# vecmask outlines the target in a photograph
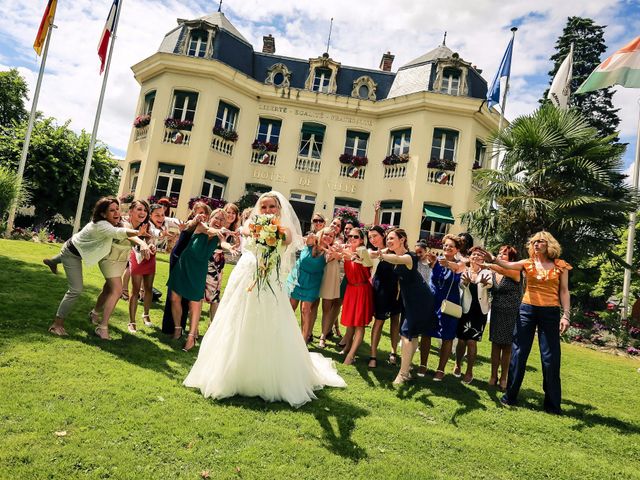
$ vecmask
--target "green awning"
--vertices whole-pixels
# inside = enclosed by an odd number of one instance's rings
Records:
[[[305,133],[319,135],[324,135],[326,127],[325,126],[321,124],[309,123],[303,123],[302,128],[302,133]]]
[[[431,220],[441,223],[455,224],[455,220],[452,215],[450,207],[430,205],[424,205],[424,212],[426,219]]]

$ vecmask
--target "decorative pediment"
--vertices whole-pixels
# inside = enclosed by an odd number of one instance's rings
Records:
[[[267,71],[267,76],[265,80],[265,84],[272,85],[278,87],[285,88],[290,86],[291,77],[291,73],[286,65],[282,63],[276,63],[270,67]]]
[[[445,78],[448,74],[457,72],[459,75],[459,85],[457,95],[464,96],[468,96],[468,71],[472,64],[461,59],[457,53],[455,53],[450,57],[439,59],[437,60],[436,75],[433,85],[433,91],[440,92]]]
[[[376,99],[376,93],[377,85],[370,76],[362,76],[355,80],[353,84],[353,88],[351,94],[352,97],[375,101]]]
[[[203,58],[212,58],[213,52],[213,40],[219,28],[218,26],[202,20],[178,20],[178,23],[181,23],[185,31],[180,37],[178,48],[178,52],[184,55],[188,55],[191,41],[193,37],[201,32],[207,33],[206,52]]]
[[[325,90],[321,90],[325,93],[335,94],[337,87],[337,74],[341,64],[331,59],[327,53],[324,53],[323,55],[314,59],[309,59],[309,74],[305,82],[305,89],[313,90],[314,82],[316,78],[316,71],[319,69],[327,70],[331,72],[330,78],[328,84],[328,88]]]

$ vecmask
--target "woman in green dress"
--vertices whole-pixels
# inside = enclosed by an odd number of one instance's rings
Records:
[[[217,229],[209,226],[205,223],[206,217],[202,216],[196,216],[197,226],[189,243],[181,255],[178,262],[170,273],[167,285],[173,293],[171,297],[171,306],[174,323],[174,339],[178,339],[182,334],[181,320],[182,314],[182,298],[189,300],[190,328],[183,350],[187,351],[195,346],[201,309],[201,302],[204,296],[208,263],[209,258],[220,243],[220,239],[234,233],[225,228]]]

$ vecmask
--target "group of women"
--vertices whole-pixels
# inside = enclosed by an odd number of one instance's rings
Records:
[[[528,260],[517,260],[517,250],[511,245],[502,245],[496,257],[474,243],[469,234],[459,236],[448,234],[443,237],[441,255],[431,252],[425,241],[420,241],[411,249],[405,231],[399,228],[384,229],[377,225],[366,230],[335,217],[328,228],[323,214],[317,213],[313,217],[314,230],[307,235],[306,244],[286,284],[294,311],[301,303],[302,336],[310,344],[320,301],[323,307],[321,335],[317,346],[324,349],[341,303],[340,323],[347,328],[345,336],[338,339],[345,364],[353,364],[365,335],[365,328],[372,323],[368,367],[375,368],[378,362],[378,347],[385,320],[390,319],[391,351],[388,362],[396,365],[398,345],[401,350],[400,370],[393,383],[402,384],[412,379],[412,362],[416,351],[420,349],[420,362],[416,375],[425,377],[433,337],[440,341],[439,357],[433,380],[443,381],[455,340],[455,361],[452,373],[466,384],[472,383],[478,348],[488,322],[491,344],[491,372],[487,383],[505,392],[502,400],[505,405],[515,404],[536,329],[538,329],[543,367],[546,411],[560,412],[560,335],[568,326],[569,311],[568,272],[572,267],[560,259],[561,245],[547,232],[536,233],[528,242]]]
[[[221,276],[224,265],[223,247],[235,255],[237,248],[232,244],[237,237],[235,231],[240,221],[238,206],[231,204],[213,211],[205,203],[197,202],[185,223],[166,216],[166,207],[160,204],[150,204],[144,200],[134,200],[130,205],[128,216],[122,217],[118,200],[113,197],[105,197],[96,202],[91,222],[64,244],[59,255],[43,261],[55,274],[61,262],[67,274],[69,288],[60,304],[50,332],[59,335],[66,335],[64,320],[83,290],[82,262],[89,266],[97,263],[105,279],[105,283],[93,309],[89,313],[89,319],[95,326],[95,334],[105,340],[109,340],[108,326],[111,315],[120,297],[128,301],[129,311],[128,331],[134,335],[137,331],[137,313],[139,298],[143,299],[142,321],[146,327],[154,326],[150,314],[156,269],[156,257],[157,245],[171,235],[169,227],[174,224],[180,229],[180,235],[171,253],[170,272],[163,330],[177,339],[181,337],[188,312],[192,323],[183,349],[190,350],[197,342],[201,305],[204,298],[211,305],[210,310],[212,316],[220,299]]]
[[[442,381],[456,340],[454,374],[468,384],[473,381],[477,349],[490,315],[491,371],[488,383],[504,391],[503,404],[515,405],[536,328],[539,334],[544,376],[545,410],[556,413],[560,412],[560,333],[568,327],[569,304],[568,273],[572,266],[559,259],[561,248],[549,232],[538,232],[528,243],[529,259],[518,260],[515,248],[504,244],[495,257],[481,247],[472,247],[471,236],[444,235],[441,255],[432,252],[422,240],[411,248],[405,230],[396,227],[386,230],[377,224],[365,230],[355,223],[336,218],[329,223],[321,213],[313,214],[312,229],[305,237],[295,264],[284,283],[293,312],[300,306],[302,339],[308,344],[314,341],[313,332],[321,303],[322,311],[318,348],[326,348],[328,340],[335,340],[347,364],[353,364],[365,337],[365,328],[372,323],[368,367],[378,367],[378,347],[385,322],[389,318],[391,346],[388,362],[396,366],[400,349],[400,368],[393,384],[403,384],[412,378],[412,361],[419,348],[420,361],[416,374],[425,377],[433,337],[441,342],[433,381]],[[209,302],[211,319],[216,313],[226,250],[234,256],[242,250],[241,215],[234,203],[213,211],[204,203],[196,202],[186,222],[167,219],[164,207],[139,200],[132,202],[127,219],[121,218],[118,200],[110,196],[97,201],[91,222],[64,244],[59,256],[43,261],[55,274],[59,263],[63,264],[70,284],[49,330],[56,335],[66,335],[63,322],[82,290],[82,264],[98,264],[106,282],[89,316],[99,337],[108,340],[108,320],[130,277],[132,286],[129,298],[129,331],[135,334],[137,304],[143,287],[143,323],[153,325],[149,312],[155,272],[156,245],[167,235],[170,221],[179,226],[180,234],[171,253],[168,292],[162,329],[176,339],[182,337],[188,315],[191,323],[183,350],[191,350],[198,342],[202,301]],[[347,328],[342,337],[339,325]],[[522,295],[523,276],[527,284]]]

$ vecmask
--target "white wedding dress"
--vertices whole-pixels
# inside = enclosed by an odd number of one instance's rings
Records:
[[[219,399],[239,395],[250,397],[258,396],[267,401],[285,401],[296,408],[316,398],[313,392],[326,386],[345,387],[346,383],[338,374],[332,360],[308,351],[283,286],[284,278],[279,285],[273,271],[270,281],[275,294],[267,287],[259,292],[257,286],[248,291],[253,283],[257,259],[252,251],[245,251],[230,276],[214,320],[203,339],[196,362],[184,382],[184,386],[198,388],[204,396]],[[283,268],[281,278],[286,273]]]

